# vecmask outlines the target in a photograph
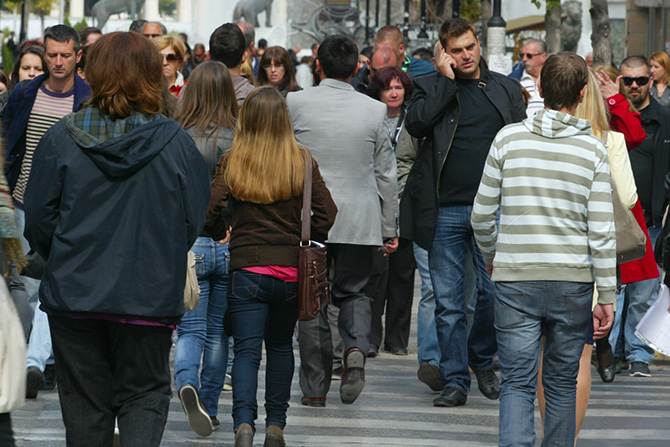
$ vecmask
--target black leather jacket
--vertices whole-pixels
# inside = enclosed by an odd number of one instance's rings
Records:
[[[443,169],[458,125],[460,109],[458,94],[459,89],[456,82],[437,72],[414,79],[415,88],[405,119],[406,130],[414,137],[424,139],[409,175],[400,206],[400,228],[401,236],[412,240],[425,249],[429,249],[432,243],[439,208],[438,187]],[[526,116],[526,109],[519,82],[500,74],[490,71],[483,60],[480,64],[481,74],[480,86],[488,98],[498,111],[506,124],[522,121]],[[440,144],[433,143],[440,140]]]

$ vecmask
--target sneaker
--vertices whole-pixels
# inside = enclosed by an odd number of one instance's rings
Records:
[[[453,387],[446,387],[438,397],[433,400],[434,406],[441,407],[450,407],[461,406],[465,404],[467,400],[467,396],[459,390]]]
[[[213,429],[210,417],[201,404],[199,394],[197,390],[194,386],[188,384],[181,387],[179,391],[179,398],[186,415],[187,421],[192,430],[197,434],[204,437],[211,435]]]
[[[483,396],[491,400],[497,400],[500,395],[500,384],[496,374],[492,368],[487,370],[480,371],[473,368],[478,383],[478,387]]]
[[[233,387],[232,386],[232,377],[230,374],[226,374],[223,387],[223,391],[232,391]]]
[[[211,420],[212,430],[215,431],[220,427],[220,421],[215,416],[211,416],[210,418]]]
[[[45,378],[43,373],[38,368],[34,366],[27,367],[26,399],[36,399],[39,391],[41,389],[45,386]]]
[[[630,363],[630,377],[652,377],[647,363],[635,361]]]

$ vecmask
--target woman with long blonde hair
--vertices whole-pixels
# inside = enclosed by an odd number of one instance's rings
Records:
[[[218,401],[224,385],[228,355],[228,338],[223,327],[223,320],[227,307],[228,269],[229,252],[227,240],[212,239],[206,232],[201,232],[192,248],[196,258],[196,270],[200,287],[200,297],[198,305],[192,310],[185,313],[178,326],[174,355],[175,363],[174,381],[190,427],[200,436],[209,436],[220,424],[218,417]],[[207,163],[212,181],[220,157],[231,147],[238,113],[238,107],[230,74],[223,63],[216,61],[207,61],[198,65],[191,74],[188,82],[182,91],[175,118],[192,138]]]
[[[311,236],[314,241],[325,242],[337,210],[316,163],[307,150],[297,144],[292,129],[287,108],[281,94],[271,87],[261,87],[249,94],[241,109],[233,146],[221,159],[217,166],[207,218],[206,231],[215,239],[224,237],[232,224],[230,244],[230,279],[228,291],[228,309],[234,341],[233,384],[233,413],[236,447],[252,447],[257,407],[256,397],[259,365],[264,342],[267,354],[265,405],[266,413],[265,447],[284,447],[283,435],[294,368],[292,337],[298,314],[297,291],[297,265],[301,231],[302,192],[307,162],[313,164]]]

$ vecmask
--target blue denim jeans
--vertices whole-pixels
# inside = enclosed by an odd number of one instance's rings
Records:
[[[421,281],[421,298],[418,305],[417,324],[417,356],[419,364],[426,362],[438,366],[440,358],[440,350],[437,338],[437,332],[435,322],[435,300],[432,283],[430,275],[428,259],[428,252],[420,247],[415,242],[414,247],[414,253],[417,266]]]
[[[650,307],[657,299],[660,289],[660,277],[623,285],[616,297],[616,310],[615,319],[609,339],[615,350],[615,355],[626,359],[630,362],[642,362],[648,364],[654,359],[654,350],[635,335],[636,326]],[[622,324],[623,324],[623,340],[620,336]],[[625,302],[627,306],[624,313]]]
[[[468,365],[479,370],[490,370],[493,365],[492,359],[497,349],[493,320],[493,284],[487,273],[482,255],[475,241],[470,222],[472,206],[440,207],[436,225],[436,229],[429,256],[429,266],[436,302],[435,315],[438,341],[441,353],[440,368],[443,384],[447,387],[454,387],[466,394],[470,391],[470,376]],[[477,290],[478,294],[471,333],[468,338],[466,326],[465,266],[468,251],[472,255],[477,281]]]
[[[274,277],[242,270],[232,271],[228,297],[229,313],[231,320],[235,355],[233,367],[233,416],[235,429],[244,422],[254,427],[254,422],[257,417],[257,400],[258,372],[264,341],[267,355],[265,401],[266,425],[276,425],[283,429],[286,423],[286,415],[294,369],[294,359],[292,343],[293,334],[298,315],[297,290],[297,282],[286,282]]]
[[[228,352],[228,338],[223,327],[223,320],[227,307],[227,300],[229,253],[227,244],[221,244],[207,237],[198,237],[192,248],[196,259],[196,270],[201,291],[198,305],[192,310],[184,314],[177,329],[178,336],[174,351],[175,371],[175,384],[178,390],[187,383],[199,389],[202,404],[210,416],[215,417],[218,413],[218,403],[225,377]]]
[[[534,404],[537,388],[537,378],[540,361],[541,343],[544,328],[546,336],[544,348],[542,381],[545,390],[546,408],[543,447],[564,447],[574,445],[576,415],[575,411],[576,381],[580,359],[591,318],[593,287],[592,283],[579,283],[555,281],[529,281],[525,282],[496,282],[495,321],[502,381],[501,386],[499,430],[499,447],[531,447],[535,446],[534,413]]]

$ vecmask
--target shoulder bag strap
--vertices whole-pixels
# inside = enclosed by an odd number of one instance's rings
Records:
[[[309,241],[311,236],[311,209],[312,187],[312,162],[310,154],[305,154],[305,170],[303,192],[302,219],[301,232],[301,245],[309,245]]]

